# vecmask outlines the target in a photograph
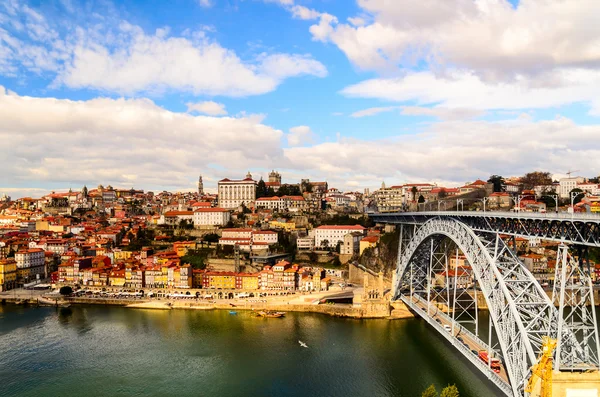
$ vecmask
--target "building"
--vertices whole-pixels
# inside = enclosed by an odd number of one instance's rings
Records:
[[[239,180],[231,180],[226,178],[219,181],[218,184],[218,206],[227,209],[234,209],[239,207],[243,204],[248,205],[252,203],[256,200],[256,187],[257,183],[252,179],[252,175],[248,173],[245,179]]]
[[[45,278],[45,253],[43,249],[37,248],[31,248],[33,249],[21,250],[15,254],[15,258],[17,270],[17,278],[20,283],[26,283],[37,278]]]
[[[361,256],[365,249],[369,248],[373,248],[376,247],[379,240],[379,236],[368,236],[361,239],[359,245],[359,256],[360,254]]]
[[[179,225],[181,221],[185,220],[189,222],[194,222],[194,211],[182,211],[174,210],[172,211],[168,211],[163,214],[163,224],[170,225],[175,225],[173,226]]]
[[[349,233],[359,232],[364,234],[365,228],[359,225],[323,225],[314,229],[315,241],[315,247],[320,248],[336,248],[338,242],[343,244],[344,236]]]
[[[359,253],[359,248],[360,242],[364,235],[362,232],[354,232],[346,234],[343,238],[343,241],[340,247],[340,255],[353,255]]]
[[[471,275],[469,271],[459,268],[437,273],[435,276],[434,285],[446,288],[448,283],[451,289],[455,285],[459,288],[466,288],[470,286],[471,282]]]
[[[298,237],[296,241],[298,251],[309,250],[313,250],[315,247],[315,240],[313,237],[307,236],[305,237]]]
[[[225,226],[229,222],[230,218],[230,211],[223,208],[197,208],[193,213],[193,221],[196,228],[220,226]]]
[[[17,277],[17,270],[16,261],[13,259],[2,259],[0,262],[0,292],[5,291],[12,289],[16,287]]]
[[[201,174],[199,177],[198,184],[198,194],[199,196],[203,196],[204,195],[203,182]]]
[[[584,183],[586,178],[580,177],[570,177],[566,178],[561,178],[559,181],[559,188],[558,193],[561,199],[570,199],[570,193],[573,189],[578,188],[578,184]]]

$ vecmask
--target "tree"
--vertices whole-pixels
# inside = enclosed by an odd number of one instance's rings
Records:
[[[68,296],[72,294],[73,292],[73,291],[72,287],[68,286],[64,286],[60,288],[59,293],[64,296]]]
[[[504,182],[504,178],[501,176],[497,175],[494,175],[490,176],[487,182],[493,184],[493,191],[496,192],[501,192],[503,188]]]
[[[341,251],[341,247],[343,243],[342,241],[338,241],[336,245],[335,251],[338,253],[342,252]]]
[[[412,201],[415,201],[416,199],[416,195],[418,191],[418,190],[416,186],[412,186],[411,190],[412,196]]]
[[[552,185],[553,181],[549,172],[540,172],[536,171],[525,174],[521,179],[521,182],[525,190],[530,190],[537,186],[545,186]]]
[[[432,384],[422,393],[422,397],[437,397],[438,395],[437,391],[434,385]]]
[[[324,250],[325,249],[329,247],[329,241],[328,239],[324,239],[323,241],[322,239],[321,246]]]
[[[267,191],[266,185],[264,181],[261,176],[261,178],[257,184],[256,193],[256,198],[266,197]]]
[[[443,188],[439,191],[438,195],[438,199],[443,199],[447,197],[448,196],[447,191]]]
[[[449,385],[443,389],[442,390],[440,394],[440,397],[459,397],[459,392],[456,386],[454,385]]]
[[[425,201],[425,199],[423,195],[420,195],[418,201],[418,203],[424,203]]]
[[[203,241],[209,243],[217,243],[219,240],[219,235],[215,233],[209,233],[203,237]]]

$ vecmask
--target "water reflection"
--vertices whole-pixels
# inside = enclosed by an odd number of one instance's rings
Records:
[[[297,396],[316,395],[339,396],[417,396],[432,382],[439,388],[455,382],[464,396],[496,395],[496,391],[483,381],[464,360],[457,356],[444,340],[420,320],[393,321],[340,319],[314,314],[289,313],[284,319],[253,318],[249,312],[240,312],[234,317],[226,311],[135,310],[116,307],[73,306],[68,309],[41,308],[12,309],[1,312],[4,336],[0,340],[0,375],[13,374],[10,382],[0,382],[0,395],[45,396],[61,395],[66,390],[73,390],[73,384],[82,384],[95,396],[192,396],[203,395],[236,396],[263,396],[274,395]],[[306,341],[308,349],[300,347],[298,340]]]

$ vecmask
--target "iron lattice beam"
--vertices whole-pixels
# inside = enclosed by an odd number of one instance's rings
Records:
[[[467,225],[474,231],[541,239],[585,246],[600,247],[600,216],[593,214],[550,214],[466,211],[442,211],[440,212],[420,212],[376,213],[368,215],[377,223],[405,224],[421,225],[434,218],[447,219],[455,219]]]

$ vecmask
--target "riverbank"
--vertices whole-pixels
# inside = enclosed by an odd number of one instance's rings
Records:
[[[291,312],[318,313],[336,317],[341,317],[361,319],[397,319],[412,318],[415,316],[401,303],[395,301],[392,306],[387,302],[364,302],[359,305],[345,304],[301,304],[277,301],[257,302],[238,301],[232,302],[217,302],[213,303],[193,300],[143,300],[117,299],[68,297],[64,300],[70,304],[114,306],[121,306],[132,309],[163,310],[231,310],[238,311],[269,310]],[[5,298],[1,301],[9,303],[37,304],[37,299],[27,299]]]

